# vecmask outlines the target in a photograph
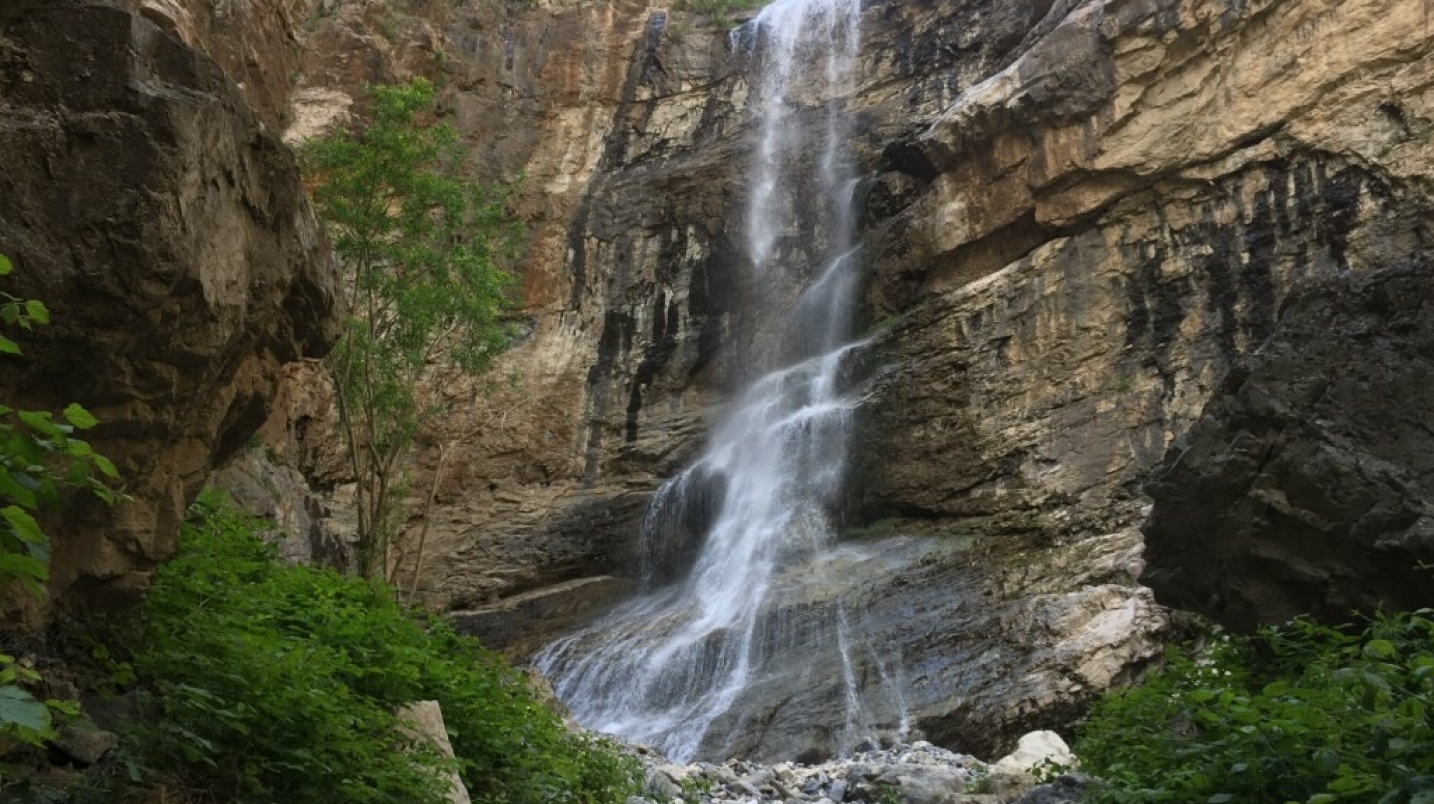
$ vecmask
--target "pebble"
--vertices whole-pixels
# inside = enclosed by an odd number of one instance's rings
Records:
[[[917,787],[930,788],[930,779],[940,780],[943,789],[950,788],[952,803],[969,800],[960,794],[988,772],[988,765],[973,757],[955,753],[922,741],[867,750],[849,757],[812,766],[789,762],[765,766],[734,759],[720,765],[702,762],[677,767],[656,754],[640,757],[649,770],[648,779],[658,782],[643,797],[647,802],[666,802],[672,797],[672,783],[681,780],[682,804],[847,804],[876,803],[880,797],[875,792],[894,785],[901,801],[905,782],[911,781],[913,799],[927,800],[927,795],[917,795]]]

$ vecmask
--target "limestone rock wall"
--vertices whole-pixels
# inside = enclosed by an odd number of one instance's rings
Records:
[[[306,203],[294,158],[219,67],[142,16],[110,5],[66,0],[15,0],[0,7],[0,249],[17,264],[6,290],[46,301],[55,323],[23,335],[24,357],[7,360],[0,374],[0,398],[17,407],[57,410],[78,400],[103,422],[86,437],[119,465],[132,501],[112,509],[82,499],[48,523],[54,549],[52,589],[63,602],[102,607],[142,593],[155,563],[173,552],[183,511],[215,467],[233,455],[268,417],[283,363],[324,352],[337,334],[333,306],[338,283],[325,236]]]
[[[985,80],[905,144],[886,182],[897,213],[879,222],[887,230],[872,292],[878,308],[901,314],[882,339],[895,354],[889,388],[917,404],[872,405],[872,442],[902,447],[862,453],[898,457],[868,466],[865,506],[920,516],[987,515],[1020,510],[1096,510],[1125,495],[1192,421],[1235,356],[1258,347],[1272,332],[1281,300],[1300,283],[1376,266],[1423,250],[1430,239],[1428,137],[1431,44],[1420,3],[1109,3],[1084,3],[1006,69]],[[1073,63],[1089,75],[1070,86]]]
[[[1302,286],[1419,257],[1431,241],[1431,28],[1423,0],[885,0],[867,4],[861,73],[847,108],[856,115],[870,277],[865,325],[874,342],[845,525],[887,561],[862,584],[814,593],[813,611],[839,598],[898,639],[914,723],[946,744],[995,754],[1025,730],[1063,724],[1096,694],[1158,654],[1166,620],[1140,576],[1146,476],[1202,411],[1228,369],[1275,333],[1284,301]],[[750,368],[735,356],[762,352],[761,305],[781,308],[812,267],[795,263],[784,277],[750,277],[741,248],[748,90],[742,57],[721,25],[633,0],[498,5],[327,0],[294,24],[301,54],[284,120],[293,143],[341,124],[364,105],[361,84],[429,76],[472,149],[474,175],[515,184],[529,239],[521,270],[525,335],[496,371],[524,378],[517,389],[444,388],[454,432],[473,433],[442,480],[418,590],[427,603],[455,611],[460,625],[520,653],[609,603],[635,568],[631,550],[647,496],[698,447],[707,423]],[[840,681],[816,644],[766,681],[729,723],[732,750],[773,759],[831,747],[812,714],[830,706]],[[326,431],[327,404],[312,372],[263,432],[275,458],[299,469],[319,493],[307,519],[313,546],[342,541],[346,479]],[[425,489],[437,460],[430,443],[419,454],[414,487]],[[884,684],[875,663],[860,669],[867,684]],[[773,613],[775,622],[802,623],[795,611]],[[803,210],[799,187],[784,202]],[[822,125],[819,110],[797,124]]]

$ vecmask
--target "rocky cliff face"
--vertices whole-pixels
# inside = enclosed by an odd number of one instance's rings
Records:
[[[1164,601],[1246,629],[1308,613],[1342,623],[1353,609],[1407,610],[1434,604],[1434,587],[1424,566],[1434,562],[1434,442],[1434,264],[1424,258],[1367,274],[1336,277],[1301,290],[1286,302],[1274,335],[1261,349],[1238,360],[1191,431],[1170,451],[1149,490],[1156,502],[1145,529],[1150,563],[1143,578]]]
[[[24,358],[7,360],[0,378],[0,399],[18,407],[56,410],[75,400],[101,419],[89,440],[119,465],[132,501],[112,510],[81,500],[49,524],[54,543],[52,590],[65,602],[101,606],[132,598],[146,587],[150,569],[173,551],[183,510],[215,467],[236,452],[269,414],[282,363],[325,351],[333,337],[336,279],[324,235],[305,201],[294,159],[217,66],[142,17],[119,8],[91,3],[17,0],[0,7],[0,249],[17,263],[12,292],[43,299],[53,310],[54,324],[24,335]]]
[[[860,582],[840,578],[811,590],[811,618],[840,595],[904,658],[907,714],[934,739],[988,754],[1022,731],[1060,722],[1157,653],[1165,618],[1136,579],[1144,564],[1139,527],[1150,506],[1141,484],[1178,436],[1190,428],[1228,370],[1273,334],[1284,301],[1297,287],[1423,255],[1430,242],[1431,41],[1424,3],[1413,0],[1022,0],[871,2],[858,87],[846,106],[859,120],[869,266],[870,374],[847,513]],[[518,207],[531,232],[522,277],[527,333],[499,369],[525,378],[517,391],[444,388],[457,432],[474,432],[442,481],[420,588],[428,603],[457,610],[459,623],[521,654],[558,629],[591,616],[633,576],[633,543],[645,500],[698,447],[707,423],[748,370],[734,356],[762,350],[761,301],[780,308],[810,267],[764,283],[748,275],[741,250],[749,92],[742,58],[720,25],[624,1],[495,6],[332,2],[293,22],[302,55],[286,115],[291,140],[318,133],[363,105],[360,84],[425,75],[437,81],[483,177],[526,175]],[[765,679],[728,723],[731,751],[769,757],[830,750],[829,714],[840,681],[826,646],[802,642],[802,611],[774,612],[789,669]],[[323,436],[325,407],[311,382],[265,430],[269,444],[324,492],[315,503],[271,503],[303,514],[313,542],[341,538],[345,478]],[[867,686],[886,684],[875,661],[856,669]],[[425,448],[416,480],[424,486],[437,458]],[[896,701],[873,718],[894,726]]]
[[[1037,556],[1091,542],[1125,546],[1129,561],[1109,576],[1127,605],[1150,611],[1148,593],[1125,585],[1142,569],[1139,527],[1149,507],[1142,483],[1176,437],[1190,427],[1233,362],[1260,347],[1274,330],[1283,299],[1304,284],[1384,266],[1425,252],[1430,241],[1430,40],[1421,3],[1086,3],[1055,3],[1004,61],[969,81],[954,104],[888,145],[870,209],[881,243],[872,290],[873,306],[894,315],[877,340],[886,368],[867,407],[855,501],[857,515],[983,527],[996,544],[1035,546]],[[1166,540],[1218,551],[1221,539],[1201,536],[1218,521],[1170,513],[1163,528]],[[1184,549],[1163,571],[1174,589],[1195,556]],[[1001,712],[978,711],[973,723],[1001,722]],[[992,567],[990,586],[1001,589],[1001,570]]]

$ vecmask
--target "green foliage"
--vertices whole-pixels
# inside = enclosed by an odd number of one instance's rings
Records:
[[[384,582],[344,576],[332,570],[282,565],[273,549],[254,534],[268,525],[245,517],[219,496],[206,494],[195,507],[196,518],[183,528],[179,555],[160,570],[143,611],[141,633],[125,651],[105,649],[119,682],[142,689],[143,706],[158,716],[128,736],[137,775],[199,791],[216,801],[264,803],[437,802],[443,800],[433,770],[443,763],[396,731],[395,709],[418,700],[440,701],[463,779],[477,802],[580,804],[621,801],[635,788],[635,768],[607,746],[568,734],[557,716],[539,703],[521,675],[436,618],[417,622]]]
[[[1377,617],[1362,631],[1323,627],[1302,619],[1248,641],[1221,636],[1199,660],[1182,650],[1169,650],[1164,671],[1139,687],[1110,695],[1099,704],[1083,727],[1075,749],[1086,769],[1110,782],[1092,796],[1103,804],[1130,804],[1162,801],[1257,804],[1359,802],[1373,804],[1434,804],[1434,611],[1423,610],[1409,614]]]
[[[73,402],[57,417],[46,411],[18,410],[0,403],[0,587],[17,581],[38,597],[44,597],[52,547],[36,516],[44,509],[58,506],[66,489],[88,490],[109,503],[120,497],[108,483],[118,479],[117,467],[73,434],[99,424],[93,415]],[[75,714],[74,704],[57,700],[39,701],[25,687],[39,684],[40,674],[17,663],[12,656],[0,652],[0,737],[38,747],[55,736],[53,725],[55,715]],[[50,311],[38,300],[25,300],[0,290],[0,324],[28,330],[50,323]],[[0,355],[18,355],[22,351],[16,342],[0,334]],[[13,272],[13,262],[0,254],[0,277]]]
[[[993,794],[997,792],[997,786],[995,780],[991,775],[988,768],[984,766],[978,766],[964,787],[963,792],[977,794]]]
[[[405,457],[419,431],[446,411],[422,404],[421,389],[436,387],[453,372],[480,373],[508,341],[509,331],[502,321],[510,278],[498,264],[516,241],[504,192],[459,178],[461,150],[457,134],[448,124],[423,125],[435,105],[434,87],[422,79],[409,85],[372,88],[374,119],[361,133],[346,133],[314,143],[306,153],[316,206],[332,235],[335,251],[348,275],[348,327],[328,362],[357,490],[360,570],[367,576],[390,577],[389,554],[399,519]]]
[[[714,780],[702,776],[692,775],[681,779],[679,786],[681,790],[681,800],[694,804],[710,794],[714,786]]]
[[[903,804],[904,800],[899,785],[887,782],[879,782],[877,785],[877,804]]]

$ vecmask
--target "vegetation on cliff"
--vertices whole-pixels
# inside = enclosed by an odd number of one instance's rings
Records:
[[[499,261],[513,242],[514,227],[502,191],[461,178],[461,142],[452,126],[425,122],[434,113],[435,95],[432,85],[421,79],[404,86],[372,87],[373,119],[361,132],[346,132],[313,143],[306,153],[315,206],[326,225],[346,276],[348,322],[345,333],[326,363],[338,402],[342,434],[356,488],[359,571],[365,576],[393,579],[398,563],[393,550],[405,513],[408,459],[417,434],[437,431],[449,411],[433,400],[456,375],[480,373],[508,341],[509,331],[502,321],[509,279]]]
[[[236,802],[436,804],[446,800],[436,770],[453,765],[399,731],[396,708],[417,700],[437,700],[442,707],[462,779],[475,801],[520,804],[593,804],[623,800],[634,788],[633,765],[602,742],[569,733],[555,713],[539,701],[523,676],[436,618],[423,617],[395,602],[395,591],[382,581],[348,577],[333,570],[281,564],[273,547],[257,535],[267,524],[248,518],[219,495],[208,494],[197,503],[183,531],[179,556],[162,568],[141,614],[107,636],[99,650],[118,685],[139,714],[125,739],[108,796],[140,779],[146,789],[161,784],[182,800]]]
[[[1434,610],[1376,617],[1363,629],[1326,627],[1301,619],[1248,640],[1221,634],[1197,659],[1185,650],[1170,649],[1164,671],[1141,686],[1107,696],[1084,724],[1075,748],[1087,770],[1107,781],[1090,798],[1099,804],[1145,804],[1152,802],[1271,804],[1335,804],[1434,804]]]

